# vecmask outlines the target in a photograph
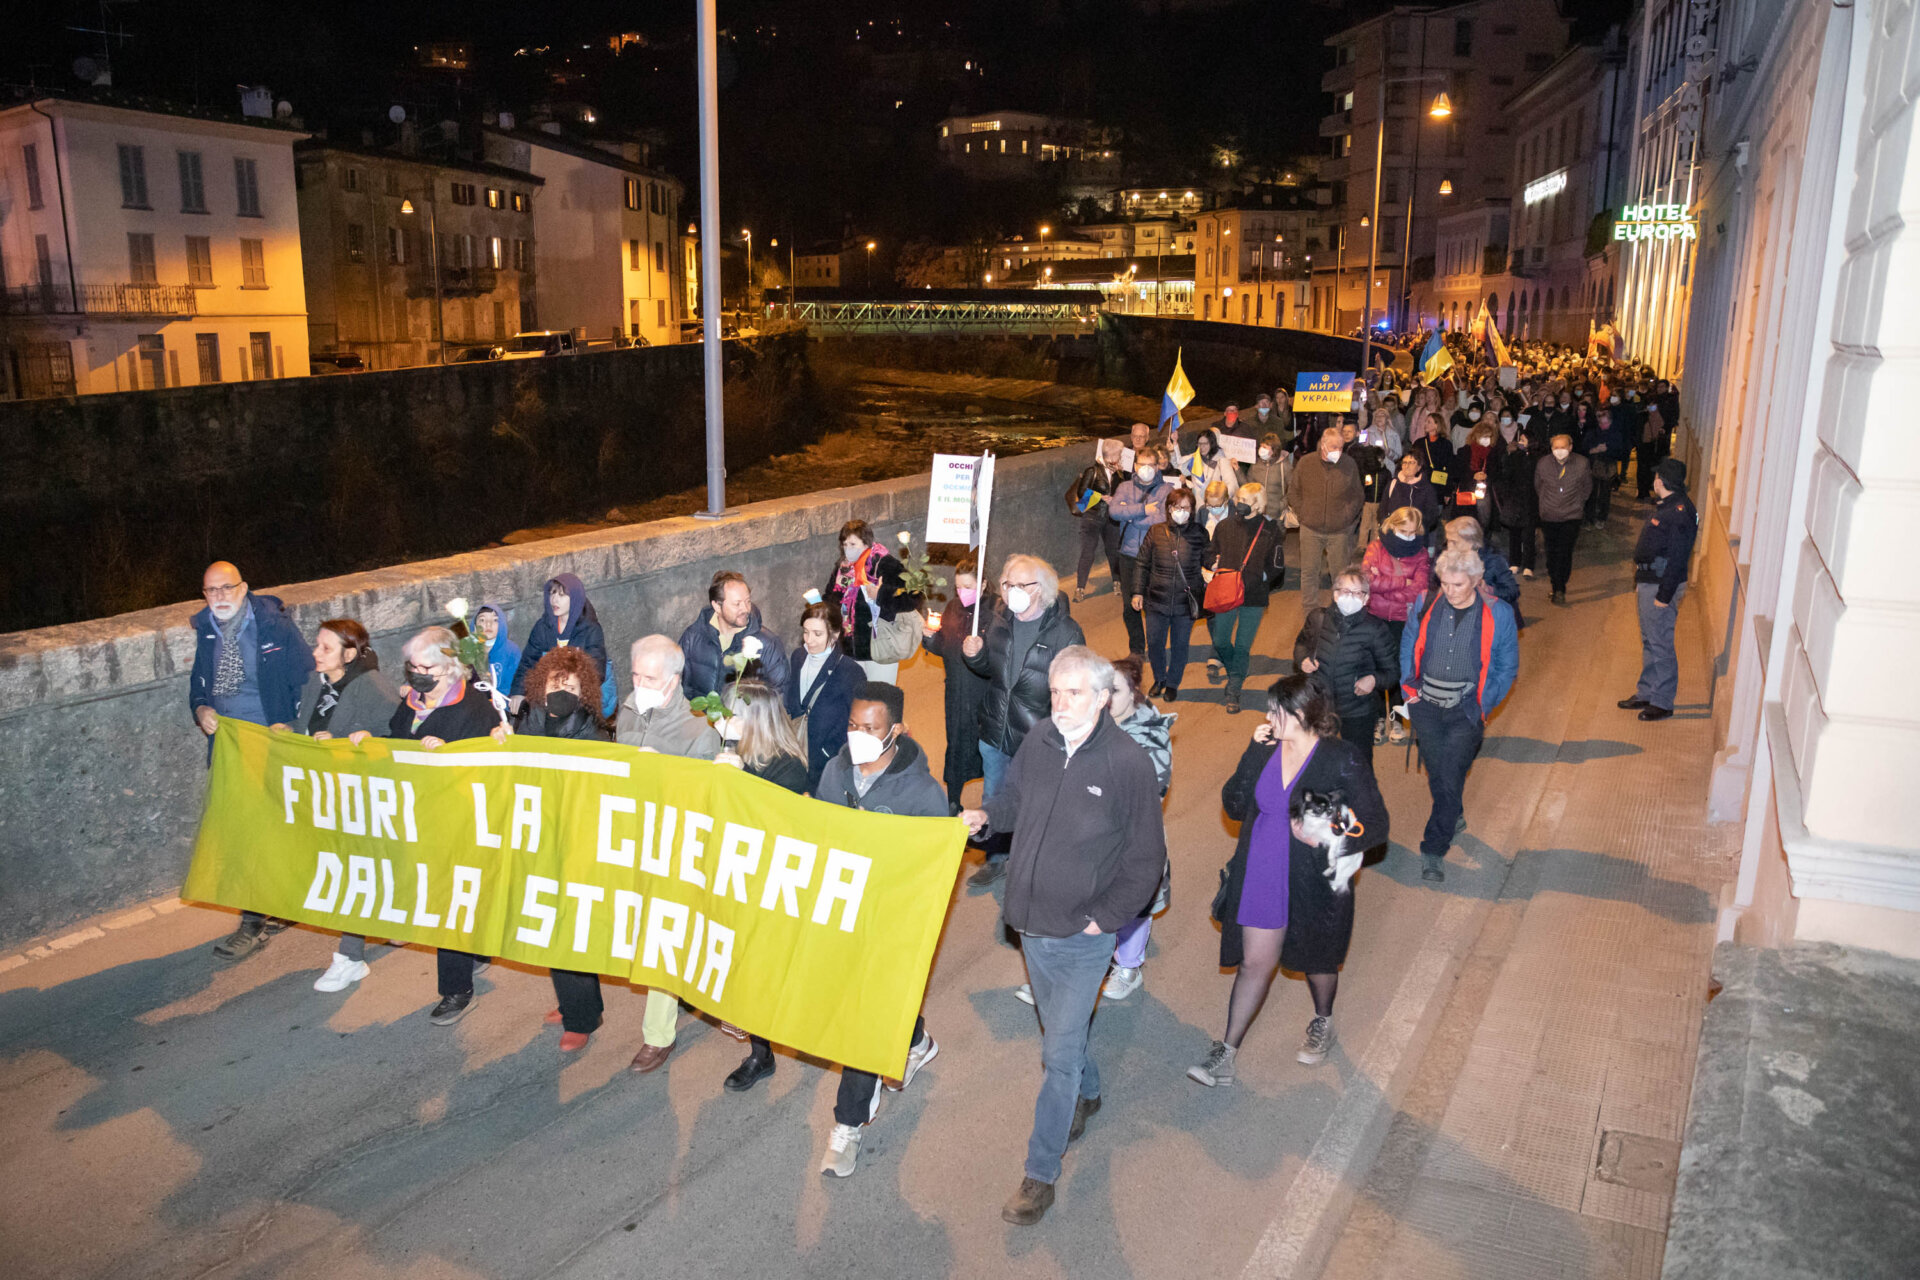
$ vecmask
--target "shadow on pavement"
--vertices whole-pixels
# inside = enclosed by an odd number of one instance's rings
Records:
[[[1519,764],[1586,763],[1590,761],[1640,754],[1644,749],[1636,744],[1612,740],[1594,739],[1559,743],[1533,738],[1514,736],[1489,736],[1483,744],[1479,758]]]

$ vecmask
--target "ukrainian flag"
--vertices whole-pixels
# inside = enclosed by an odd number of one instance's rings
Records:
[[[1179,353],[1177,353],[1176,364],[1163,398],[1163,406],[1158,425],[1164,429],[1170,420],[1177,426],[1180,420],[1181,411],[1195,398],[1194,389],[1184,373]]]
[[[1183,460],[1183,469],[1193,480],[1200,480],[1204,478],[1207,470],[1196,447],[1195,451]]]
[[[1430,385],[1449,369],[1453,367],[1454,361],[1437,329],[1430,337],[1420,356],[1419,363],[1421,374]]]
[[[1089,488],[1083,490],[1081,495],[1074,505],[1075,514],[1084,514],[1102,502],[1106,500],[1105,496]]]

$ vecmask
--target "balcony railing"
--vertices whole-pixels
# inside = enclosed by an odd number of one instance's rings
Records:
[[[49,283],[15,286],[0,293],[0,313],[34,315],[102,315],[132,317],[176,317],[197,315],[197,291],[190,286],[149,283],[81,284],[77,307],[72,290],[66,285]]]

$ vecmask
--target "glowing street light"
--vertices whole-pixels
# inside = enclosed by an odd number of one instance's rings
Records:
[[[1442,91],[1434,99],[1428,113],[1433,119],[1445,119],[1453,115],[1453,108],[1447,93]]]

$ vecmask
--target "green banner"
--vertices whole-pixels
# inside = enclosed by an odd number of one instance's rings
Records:
[[[872,814],[801,797],[730,767],[599,743],[525,737],[452,743],[430,752],[407,740],[321,741],[223,718],[215,735],[209,793],[183,897],[349,932],[488,955],[537,966],[607,974],[668,992],[743,1029],[830,1061],[899,1076],[966,839],[959,820]]]

